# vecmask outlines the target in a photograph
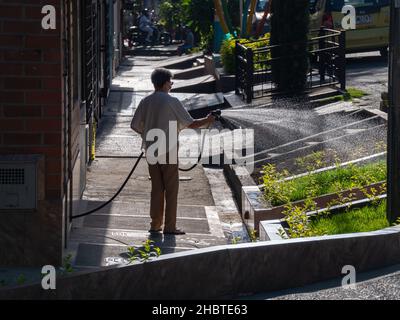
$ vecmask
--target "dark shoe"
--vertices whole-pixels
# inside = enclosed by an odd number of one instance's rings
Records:
[[[160,229],[151,229],[147,232],[152,233],[157,233],[162,231],[161,227]]]
[[[168,235],[182,235],[186,234],[183,230],[177,229],[173,231],[164,231],[163,234]]]

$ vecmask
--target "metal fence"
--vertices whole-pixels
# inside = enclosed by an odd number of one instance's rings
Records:
[[[236,79],[235,90],[236,94],[240,95],[249,103],[255,98],[284,93],[276,87],[272,80],[271,64],[275,61],[285,59],[289,65],[293,61],[294,55],[288,55],[280,57],[272,57],[272,50],[285,46],[292,46],[295,44],[290,44],[270,46],[260,46],[261,41],[266,41],[264,40],[242,42],[236,41],[235,53],[236,63]],[[345,91],[346,85],[345,36],[345,32],[324,28],[310,31],[307,45],[308,49],[309,66],[307,74],[306,90],[327,86],[332,86]]]

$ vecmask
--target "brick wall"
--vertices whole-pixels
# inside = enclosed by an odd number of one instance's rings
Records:
[[[62,47],[61,0],[0,0],[0,154],[38,154],[44,157],[44,198],[39,202],[37,213],[25,214],[24,227],[18,226],[19,232],[24,232],[21,238],[13,237],[13,230],[10,226],[21,218],[15,213],[0,213],[0,233],[4,232],[0,239],[0,248],[15,241],[15,250],[25,256],[23,260],[13,256],[8,256],[3,252],[0,256],[0,265],[17,263],[22,260],[21,265],[29,265],[45,263],[56,263],[60,261],[63,221],[62,199],[63,195],[62,183],[63,135],[63,108]],[[44,5],[55,5],[57,15],[57,30],[45,30],[40,26],[43,15],[40,11]],[[44,258],[35,257],[40,252]]]

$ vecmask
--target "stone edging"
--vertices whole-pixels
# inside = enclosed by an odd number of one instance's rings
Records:
[[[92,272],[82,272],[58,279],[56,290],[42,290],[40,283],[0,290],[0,299],[152,299],[228,299],[302,286],[343,276],[340,272],[345,265],[353,265],[357,272],[363,272],[400,263],[400,227],[392,227],[379,231],[347,235],[321,237],[228,245],[221,246],[165,255],[153,261],[126,266],[106,268]]]

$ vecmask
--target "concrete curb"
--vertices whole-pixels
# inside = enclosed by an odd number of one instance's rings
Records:
[[[112,268],[91,272],[84,272],[58,279],[56,290],[42,290],[40,283],[0,290],[0,299],[225,299],[302,286],[342,276],[341,271],[344,265],[353,265],[358,273],[400,263],[400,227],[392,227],[383,230],[367,233],[267,242],[263,242],[221,246],[193,251],[166,255],[150,262]]]

